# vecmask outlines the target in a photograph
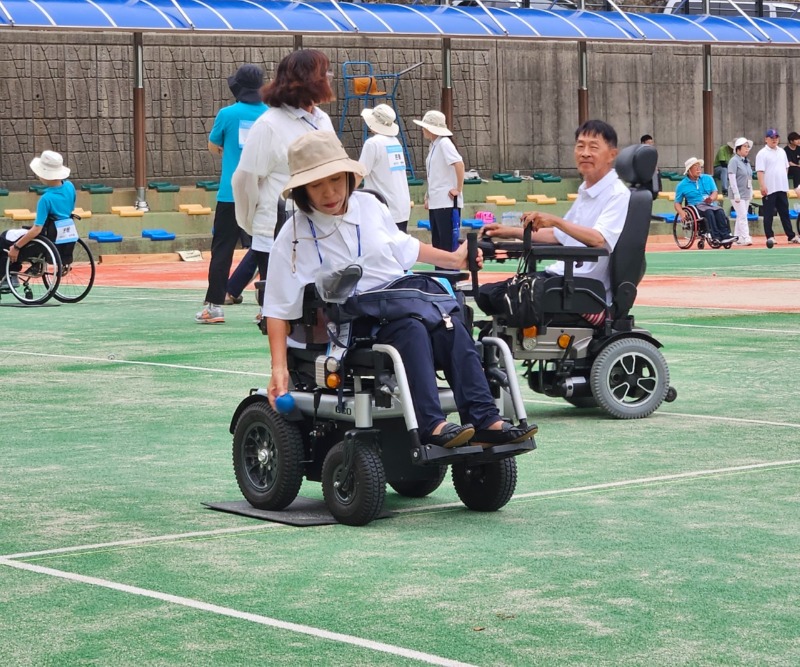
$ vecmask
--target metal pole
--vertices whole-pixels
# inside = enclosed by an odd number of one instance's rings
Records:
[[[714,148],[713,101],[711,61],[711,46],[707,44],[703,46],[703,66],[704,70],[702,103],[703,109],[703,157],[705,164],[705,172],[713,176],[714,158],[715,152]]]
[[[441,110],[446,118],[447,126],[452,129],[453,125],[453,105],[452,82],[451,49],[451,43],[449,38],[443,38],[442,43],[443,84],[441,100]]]
[[[149,207],[146,200],[146,147],[145,124],[144,79],[143,54],[143,40],[141,32],[134,32],[134,77],[133,100],[134,181],[136,193],[135,207],[139,210],[148,211]]]
[[[295,34],[293,37],[293,50],[295,51],[303,49],[303,36],[300,34]]]
[[[586,42],[579,40],[578,45],[579,71],[578,75],[579,79],[578,86],[578,124],[579,126],[589,119],[589,105],[588,82],[588,60],[586,48]]]

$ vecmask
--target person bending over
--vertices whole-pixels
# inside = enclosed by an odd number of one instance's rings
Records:
[[[364,271],[358,285],[360,291],[376,288],[400,277],[418,261],[455,269],[465,267],[467,259],[465,244],[453,252],[436,249],[399,230],[386,207],[371,194],[353,191],[364,172],[362,165],[350,158],[333,132],[312,131],[297,139],[288,149],[290,179],[283,194],[292,198],[298,210],[277,234],[267,274],[267,289],[270,295],[264,305],[272,362],[272,374],[268,389],[269,402],[274,408],[276,398],[289,390],[289,373],[287,363],[287,333],[290,321],[300,319],[305,286],[314,282],[325,260],[331,266],[359,263]],[[430,331],[418,319],[408,316],[379,327],[375,335],[378,342],[393,345],[402,357],[407,372],[422,441],[449,448],[471,442],[487,446],[524,441],[537,431],[535,426],[520,428],[500,419],[470,333],[458,318],[451,318],[449,328],[444,321]],[[436,365],[443,369],[463,420],[461,425],[446,421],[439,401],[435,370]]]

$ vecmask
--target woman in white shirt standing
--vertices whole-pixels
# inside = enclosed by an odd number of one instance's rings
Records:
[[[331,119],[316,105],[332,101],[335,97],[330,84],[332,74],[328,57],[319,50],[305,49],[293,52],[279,63],[274,79],[263,89],[262,100],[271,107],[253,125],[248,134],[238,166],[232,179],[236,216],[239,226],[252,235],[252,250],[257,253],[259,274],[266,275],[278,213],[278,200],[289,178],[287,151],[295,139],[308,132],[316,130],[333,131]]]
[[[753,195],[752,186],[752,167],[747,158],[753,142],[741,136],[734,141],[735,153],[729,162],[727,167],[729,182],[729,191],[736,217],[734,236],[739,237],[735,244],[748,246],[752,244],[747,217],[750,203]]]
[[[364,108],[360,114],[373,134],[364,143],[359,160],[365,170],[364,187],[379,192],[385,199],[393,220],[401,231],[406,232],[411,206],[403,147],[397,139],[399,128],[394,110],[386,104],[380,104],[372,108]]]
[[[425,196],[425,204],[429,211],[432,241],[434,247],[449,251],[454,250],[452,213],[454,206],[460,210],[463,206],[463,198],[462,194],[465,170],[463,159],[456,149],[450,138],[454,134],[447,128],[445,115],[439,111],[431,110],[424,115],[422,120],[412,120],[421,127],[425,138],[431,142],[426,161],[426,167],[428,190]]]

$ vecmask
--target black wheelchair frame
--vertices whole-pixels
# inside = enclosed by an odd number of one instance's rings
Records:
[[[278,511],[289,506],[298,495],[303,478],[321,482],[326,506],[340,523],[363,526],[379,516],[384,505],[386,484],[405,497],[423,497],[435,491],[444,479],[448,465],[452,467],[452,480],[458,496],[470,510],[497,511],[511,499],[516,485],[516,456],[536,449],[534,438],[518,443],[484,447],[472,444],[449,449],[421,441],[403,361],[394,347],[363,338],[354,340],[338,361],[327,355],[327,345],[288,349],[294,408],[289,414],[279,414],[269,406],[265,389],[253,389],[237,408],[231,422],[234,472],[241,492],[253,507]],[[477,344],[493,396],[501,412],[527,427],[527,418],[510,349],[501,338],[485,337]],[[323,312],[331,312],[331,305],[321,301],[310,285],[306,292],[303,319],[296,324],[305,330],[309,341],[315,328],[324,327]],[[457,411],[451,389],[440,386],[439,399],[445,414]],[[469,235],[473,288],[477,287],[476,234]],[[469,274],[457,272],[432,272],[457,284]],[[333,389],[327,379],[335,373],[342,382]]]
[[[660,349],[662,345],[646,330],[637,326],[630,311],[635,301],[638,285],[646,270],[645,249],[653,203],[652,178],[657,161],[657,151],[651,146],[637,145],[621,150],[615,166],[622,179],[630,183],[632,192],[624,228],[610,259],[612,304],[607,307],[605,289],[601,281],[573,275],[577,262],[594,261],[609,254],[605,249],[531,244],[529,228],[523,242],[503,242],[494,244],[496,250],[502,250],[509,259],[527,254],[526,272],[533,273],[543,260],[562,260],[565,264],[564,276],[547,276],[543,290],[543,319],[529,327],[509,326],[507,317],[495,314],[483,331],[507,341],[515,359],[522,360],[529,387],[536,392],[563,399],[578,408],[599,408],[615,418],[632,419],[650,416],[664,401],[671,402],[678,393],[669,383],[669,369]],[[602,322],[595,327],[582,318],[582,314],[602,314]]]

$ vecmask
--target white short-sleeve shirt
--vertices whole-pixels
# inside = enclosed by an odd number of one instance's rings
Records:
[[[781,191],[788,192],[789,187],[788,178],[788,173],[789,163],[785,151],[779,147],[772,148],[765,145],[756,156],[756,172],[764,172],[763,178],[763,182],[768,194]]]
[[[271,247],[277,216],[277,201],[290,177],[288,163],[288,147],[300,136],[316,129],[334,132],[329,115],[315,106],[312,112],[284,105],[277,108],[271,108],[258,118],[249,131],[237,169],[257,175],[259,183],[259,196],[254,216],[248,221],[248,211],[243,211],[240,201],[236,201],[236,219],[251,235],[264,237],[261,243]],[[260,247],[256,249],[269,251],[270,247]]]
[[[364,143],[359,161],[365,168],[367,172],[364,181],[364,187],[378,191],[386,198],[388,207],[395,223],[407,222],[410,216],[410,195],[406,173],[406,166],[405,157],[402,146],[396,137],[392,137],[375,134]]]
[[[614,169],[592,186],[587,188],[584,182],[579,188],[577,198],[563,219],[584,227],[592,228],[601,233],[605,241],[604,247],[611,253],[615,247],[626,221],[630,196],[630,191],[619,178]],[[609,256],[599,258],[597,262],[585,262],[580,266],[575,266],[574,275],[592,278],[602,281],[605,288],[607,304],[611,301]],[[578,247],[586,246],[561,230],[554,229],[556,238],[563,246]],[[557,275],[564,275],[564,263],[559,261],[547,268],[546,272]]]
[[[450,190],[460,187],[453,164],[464,161],[452,141],[447,137],[438,137],[431,142],[426,159],[428,205],[429,209],[453,208],[453,198],[449,195]],[[458,196],[458,208],[463,207],[463,195]]]
[[[350,198],[345,216],[331,216],[314,211],[309,215],[297,210],[292,218],[287,221],[277,236],[270,259],[265,290],[268,295],[262,311],[265,316],[285,320],[294,320],[302,317],[302,302],[305,286],[314,282],[324,258],[329,266],[342,267],[357,261],[363,267],[363,274],[357,286],[359,292],[377,287],[401,276],[414,265],[419,255],[420,244],[417,239],[400,231],[392,219],[387,208],[371,194],[355,192]]]

